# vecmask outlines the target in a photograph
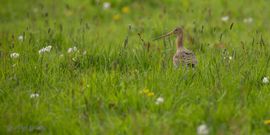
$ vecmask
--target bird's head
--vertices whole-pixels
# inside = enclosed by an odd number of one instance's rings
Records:
[[[180,36],[184,35],[183,34],[183,29],[179,27],[176,28],[172,31],[164,35],[158,37],[153,40],[155,40],[166,37],[173,35]]]
[[[178,27],[173,30],[173,34],[178,35],[184,34],[183,33],[183,29],[179,27]]]

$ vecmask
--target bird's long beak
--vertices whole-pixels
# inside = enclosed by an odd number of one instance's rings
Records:
[[[166,37],[167,37],[173,34],[173,30],[172,32],[170,32],[164,35],[158,37],[153,40],[156,40],[160,39]]]

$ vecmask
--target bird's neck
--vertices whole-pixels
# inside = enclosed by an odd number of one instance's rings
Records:
[[[183,34],[179,34],[178,36],[177,34],[176,43],[176,48],[179,49],[183,48]]]

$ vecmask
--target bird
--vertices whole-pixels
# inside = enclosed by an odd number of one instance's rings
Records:
[[[191,51],[187,49],[183,46],[183,36],[184,36],[183,32],[183,28],[179,27],[176,27],[174,30],[164,35],[158,37],[153,40],[156,40],[167,37],[173,35],[177,36],[176,37],[176,52],[173,57],[173,63],[176,68],[178,68],[180,64],[185,67],[185,66],[195,68],[198,63],[198,61],[194,53]]]

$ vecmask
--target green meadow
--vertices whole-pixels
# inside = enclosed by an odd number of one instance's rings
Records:
[[[0,5],[0,135],[18,134],[95,135],[175,135],[179,134],[192,135],[247,135],[252,134],[263,135],[270,134],[270,87],[269,82],[270,68],[270,0],[239,0],[235,1],[221,0],[112,0],[105,1],[101,0],[1,0]],[[182,27],[184,31],[184,46],[195,53],[198,60],[197,68],[174,68],[172,60],[175,50],[175,36],[153,41],[154,38],[171,31],[177,27]]]

